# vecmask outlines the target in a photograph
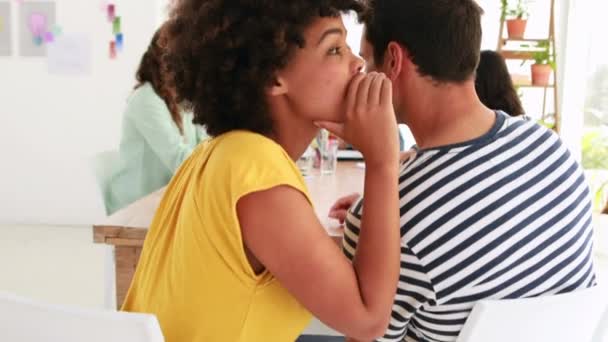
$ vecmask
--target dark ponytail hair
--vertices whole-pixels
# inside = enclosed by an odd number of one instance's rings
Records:
[[[525,114],[518,95],[515,89],[504,58],[497,52],[489,50],[481,51],[480,60],[476,73],[475,87],[479,98],[486,107],[496,110],[501,110],[512,116],[517,116]]]
[[[163,25],[154,35],[147,50],[142,57],[139,67],[136,74],[137,83],[134,89],[141,87],[146,82],[150,83],[158,96],[162,98],[170,111],[171,117],[179,129],[180,133],[183,135],[183,127],[182,118],[174,85],[174,75],[169,69],[164,61],[167,41],[163,32],[166,25]]]

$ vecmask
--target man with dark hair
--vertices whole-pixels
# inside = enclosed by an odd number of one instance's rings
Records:
[[[596,281],[592,259],[592,233],[590,196],[581,168],[554,133],[532,122],[510,117],[503,112],[490,110],[481,103],[475,92],[475,71],[480,53],[482,9],[472,0],[376,0],[370,2],[368,11],[361,18],[366,27],[360,49],[368,70],[383,72],[391,79],[393,87],[393,103],[398,120],[408,125],[416,139],[415,154],[402,164],[399,179],[401,247],[401,271],[390,324],[382,341],[455,341],[476,301],[487,299],[509,299],[559,294],[594,286]],[[356,254],[363,202],[344,199],[335,204],[332,216],[346,220],[344,251],[351,259]]]

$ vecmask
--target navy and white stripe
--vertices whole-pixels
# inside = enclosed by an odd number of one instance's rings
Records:
[[[554,133],[532,122],[510,117],[497,111],[496,123],[491,131],[482,137],[466,143],[420,151],[402,165],[399,181],[402,247],[400,277],[389,327],[382,341],[455,341],[475,302],[482,299],[522,298],[562,293],[593,286],[595,281],[592,259],[592,235],[590,194],[580,167]],[[347,217],[343,248],[346,255],[351,259],[356,252],[362,209],[362,201],[354,205]]]

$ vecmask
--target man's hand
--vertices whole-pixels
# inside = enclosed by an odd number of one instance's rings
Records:
[[[361,194],[355,193],[346,196],[341,198],[336,201],[334,205],[330,209],[330,213],[329,211],[328,217],[336,219],[342,224],[346,220],[347,213],[350,208],[359,198]]]
[[[417,151],[416,150],[412,148],[412,149],[405,151],[401,152],[400,155],[400,162],[402,163],[407,160],[416,155]]]

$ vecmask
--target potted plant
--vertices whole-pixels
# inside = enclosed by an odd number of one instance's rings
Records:
[[[526,5],[525,0],[517,0],[515,7],[509,7],[508,0],[501,0],[501,16],[504,21],[506,18],[508,37],[511,39],[523,39],[527,23],[528,12]]]
[[[552,46],[548,40],[542,40],[536,43],[536,49],[531,53],[535,63],[531,67],[532,81],[532,85],[545,86],[549,85],[549,78],[552,72],[555,68],[555,56],[552,50]]]

